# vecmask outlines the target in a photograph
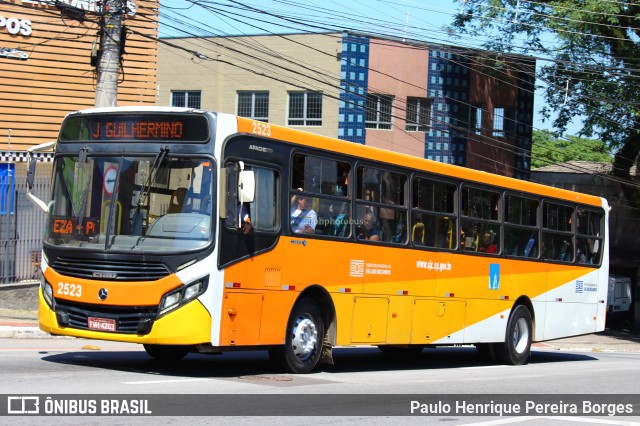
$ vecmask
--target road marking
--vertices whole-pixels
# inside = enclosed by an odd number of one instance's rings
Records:
[[[537,417],[517,417],[505,418],[497,420],[489,421],[485,421],[474,423],[464,424],[464,426],[478,426],[482,425],[485,426],[494,425],[509,424],[519,422],[523,422],[531,420],[537,420],[545,418],[543,417]]]
[[[568,417],[570,416],[534,416],[530,417],[513,417],[490,421],[483,421],[481,422],[464,424],[463,426],[489,426],[507,424],[530,421],[547,420],[558,420],[570,422],[576,422],[585,423],[614,425],[627,426],[635,426],[640,425],[638,422],[631,422],[624,420],[606,420],[598,418]]]
[[[203,381],[210,381],[215,380],[210,378],[195,378],[191,379],[175,379],[163,380],[145,381],[123,382],[123,384],[135,385],[154,384],[177,383],[183,383]]]

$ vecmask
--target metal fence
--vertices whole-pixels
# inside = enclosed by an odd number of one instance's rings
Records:
[[[27,185],[24,177],[16,176],[2,176],[0,180],[0,191],[3,195],[7,208],[0,210],[0,285],[10,283],[17,283],[37,279],[42,246],[42,236],[46,218],[45,213],[30,202],[27,197]],[[42,200],[48,203],[50,199],[50,186],[51,182],[49,178],[36,177],[32,193]]]

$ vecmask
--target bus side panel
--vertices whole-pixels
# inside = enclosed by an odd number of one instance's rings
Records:
[[[543,339],[548,340],[567,336],[591,333],[598,331],[598,307],[602,304],[601,289],[606,283],[598,284],[599,271],[580,268],[567,268],[562,265],[549,265],[549,281],[555,283],[559,282],[563,285],[557,285],[547,293],[547,307]],[[576,272],[582,273],[576,276]]]
[[[366,294],[387,295],[434,296],[435,279],[441,266],[438,260],[438,253],[419,250],[398,249],[376,244],[366,244],[364,248],[364,265],[363,276],[365,285],[362,291]]]
[[[443,299],[425,299],[419,298],[414,301],[413,323],[411,339],[411,344],[431,344],[437,342],[445,344],[462,343],[464,340],[464,331],[466,307],[467,303],[463,300]]]
[[[355,298],[354,294],[342,292],[338,292],[336,293],[331,293],[332,300],[336,311],[336,321],[337,325],[336,340],[336,344],[340,346],[351,345],[351,335],[352,321],[355,304],[354,302]]]
[[[448,334],[438,336],[436,340],[430,343],[437,344],[454,344],[504,341],[506,327],[508,316],[512,303],[503,301],[474,299],[464,301],[464,306],[465,324],[454,323],[459,327]],[[472,323],[470,318],[478,318],[478,312],[483,312],[486,314],[481,319]],[[462,307],[462,301],[456,301],[458,307]]]
[[[387,334],[386,343],[391,344],[405,344],[410,341],[412,341],[411,337],[413,318],[412,314],[414,303],[414,298],[407,296],[395,296],[390,298],[390,302],[387,323]]]

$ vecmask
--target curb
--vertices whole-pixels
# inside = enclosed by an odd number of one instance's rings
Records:
[[[37,327],[22,327],[4,326],[0,326],[0,338],[49,338],[54,337],[49,333],[45,332],[41,330]]]

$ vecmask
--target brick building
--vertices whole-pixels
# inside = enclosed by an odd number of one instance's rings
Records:
[[[159,47],[158,76],[160,105],[187,106],[236,114],[355,142],[509,176],[528,178],[529,164],[525,154],[530,153],[535,60],[524,56],[500,57],[485,51],[393,39],[344,32],[330,33],[201,38],[167,38]]]

